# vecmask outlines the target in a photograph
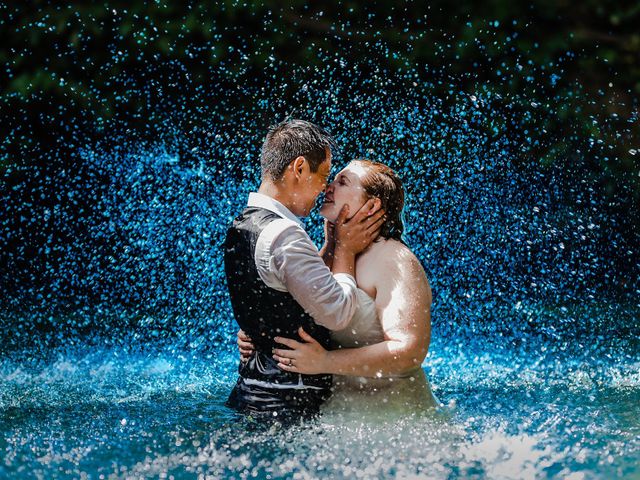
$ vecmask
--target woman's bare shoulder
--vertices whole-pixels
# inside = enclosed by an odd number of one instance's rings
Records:
[[[416,263],[419,265],[420,263],[409,247],[399,240],[391,239],[380,239],[372,244],[361,257],[363,267],[372,267],[381,269],[396,268],[402,269]]]
[[[425,300],[430,298],[430,286],[425,272],[420,261],[407,245],[397,240],[391,239],[382,239],[372,244],[359,258],[356,265],[356,278],[358,286],[368,293],[373,298],[377,298],[377,294],[381,289],[386,290],[399,287],[411,289],[414,293],[423,290]]]

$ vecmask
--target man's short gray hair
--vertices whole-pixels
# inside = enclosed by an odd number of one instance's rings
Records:
[[[314,124],[303,120],[291,119],[280,123],[270,128],[262,146],[260,159],[263,178],[270,177],[273,181],[281,178],[288,165],[299,156],[303,156],[309,163],[312,172],[317,172],[319,165],[327,159],[326,149],[335,149],[335,141],[326,131]]]

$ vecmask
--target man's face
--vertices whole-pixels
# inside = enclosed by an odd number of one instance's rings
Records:
[[[325,190],[330,172],[331,168],[331,152],[327,147],[325,161],[320,164],[317,172],[312,172],[307,164],[301,186],[298,190],[297,195],[296,210],[295,214],[302,217],[307,217],[314,206],[319,194]]]

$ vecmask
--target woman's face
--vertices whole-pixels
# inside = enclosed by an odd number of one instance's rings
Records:
[[[349,206],[348,218],[350,218],[363,206],[367,199],[365,192],[362,186],[362,180],[367,172],[367,168],[358,162],[353,160],[348,166],[338,173],[333,181],[326,187],[324,202],[319,212],[324,218],[333,223],[337,220],[339,214],[342,208],[345,204]]]

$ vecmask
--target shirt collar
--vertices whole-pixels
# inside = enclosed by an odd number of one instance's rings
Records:
[[[269,196],[255,192],[250,192],[247,207],[257,207],[266,209],[280,216],[294,221],[301,226],[304,225],[301,219],[295,215],[286,207],[283,204]]]

